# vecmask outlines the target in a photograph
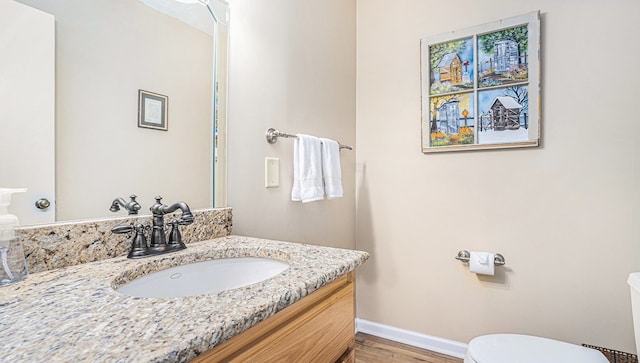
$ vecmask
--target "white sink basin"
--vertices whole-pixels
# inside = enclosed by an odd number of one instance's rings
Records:
[[[272,259],[249,257],[233,258],[217,259],[178,266],[144,276],[130,282],[117,289],[118,292],[135,297],[160,298],[194,296],[208,294],[238,288],[263,281],[280,273],[289,268],[287,263]]]

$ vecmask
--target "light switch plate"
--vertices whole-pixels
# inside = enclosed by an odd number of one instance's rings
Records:
[[[279,158],[269,157],[265,157],[265,188],[272,188],[279,187]]]

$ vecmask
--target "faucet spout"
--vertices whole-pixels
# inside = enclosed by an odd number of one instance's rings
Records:
[[[182,211],[181,223],[182,225],[189,224],[193,223],[194,217],[189,207],[186,203],[182,201],[176,202],[169,206],[163,205],[161,202],[162,197],[156,196],[156,201],[150,208],[151,211],[154,217],[158,216],[162,216],[173,212],[179,209]]]
[[[119,211],[121,207],[125,208],[128,212],[129,215],[137,215],[141,207],[139,203],[135,200],[137,196],[132,194],[130,197],[131,201],[127,202],[122,198],[118,198],[114,199],[110,208],[108,209],[112,212],[116,212]]]
[[[182,211],[182,219],[185,220],[189,220],[193,221],[193,216],[190,210],[188,205],[184,202],[180,201],[173,204],[169,206],[163,206],[162,210],[163,210],[164,214],[172,213],[173,212],[179,209]]]

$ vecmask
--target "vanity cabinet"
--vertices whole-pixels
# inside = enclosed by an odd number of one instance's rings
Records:
[[[354,355],[355,330],[354,321],[355,316],[354,275],[352,271],[265,320],[255,325],[243,333],[200,355],[191,361],[197,363],[214,362],[355,362]]]

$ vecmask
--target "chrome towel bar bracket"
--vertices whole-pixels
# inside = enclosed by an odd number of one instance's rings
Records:
[[[283,133],[273,128],[269,128],[266,133],[266,139],[269,144],[273,144],[277,142],[278,137],[282,137],[286,138],[293,137],[297,137],[294,135]]]
[[[470,255],[469,251],[465,250],[460,250],[455,258],[456,259],[464,263],[468,263],[470,259]],[[497,253],[496,253],[494,257],[494,264],[497,266],[502,266],[506,263],[505,259],[501,254]]]

